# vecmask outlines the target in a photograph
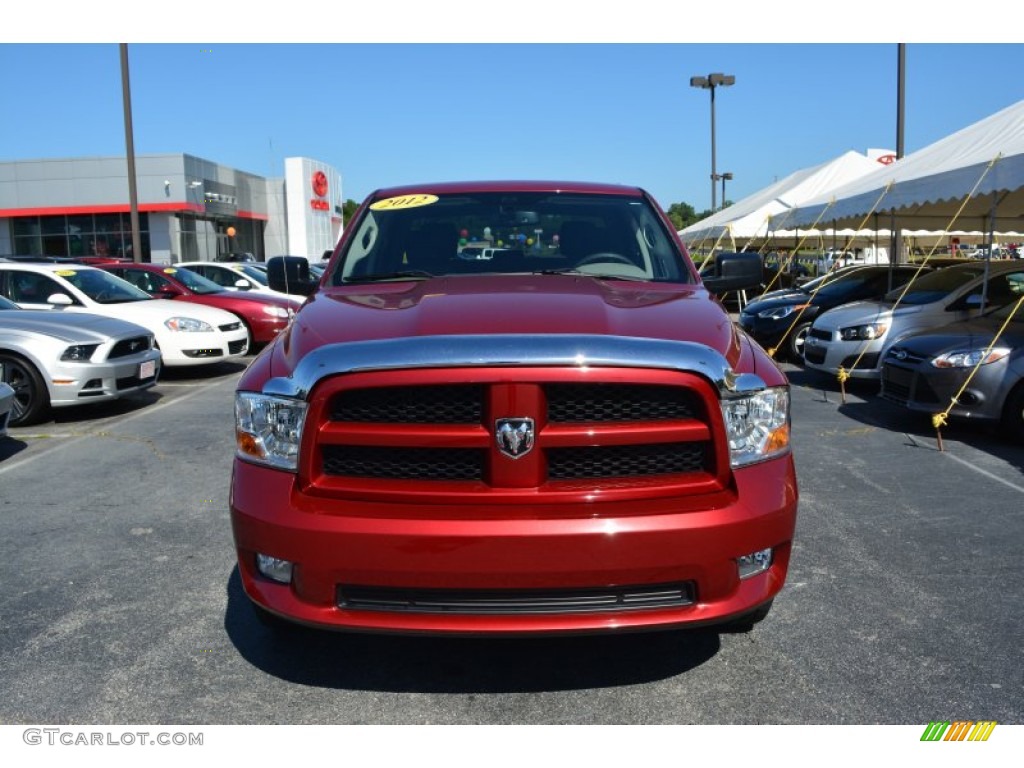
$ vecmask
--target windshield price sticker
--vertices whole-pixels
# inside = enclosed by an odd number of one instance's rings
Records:
[[[165,274],[172,274],[176,273],[177,270],[174,268],[166,268],[162,270]]]
[[[53,273],[57,275],[63,277],[71,277],[77,274],[75,270],[58,270]]]
[[[416,194],[389,198],[375,202],[370,206],[370,210],[377,211],[383,211],[398,210],[419,207],[429,205],[437,202],[439,198],[435,195],[427,194]]]

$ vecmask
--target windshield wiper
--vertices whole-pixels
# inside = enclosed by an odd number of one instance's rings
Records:
[[[430,279],[437,276],[429,272],[421,270],[407,270],[387,273],[379,273],[355,276],[350,276],[342,279],[344,283],[351,283],[370,282],[400,279]]]
[[[563,275],[584,276],[600,280],[613,280],[649,282],[650,278],[608,273],[595,273],[574,268],[566,268],[562,269],[549,269],[533,272],[533,274],[546,275]]]

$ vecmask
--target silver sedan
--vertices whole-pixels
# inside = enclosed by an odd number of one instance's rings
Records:
[[[42,310],[24,310],[0,296],[0,380],[13,388],[13,400],[8,422],[10,426],[27,425],[41,420],[49,409],[113,399],[150,388],[156,384],[161,368],[161,354],[155,347],[153,333],[142,327],[119,319],[87,314],[59,314]]]

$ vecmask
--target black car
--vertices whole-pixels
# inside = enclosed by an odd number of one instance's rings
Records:
[[[739,322],[742,328],[766,348],[777,347],[782,340],[787,357],[796,362],[803,360],[804,340],[813,321],[822,312],[853,301],[879,299],[890,290],[907,282],[916,274],[919,268],[912,265],[866,265],[846,268],[802,286],[780,291],[773,291],[747,304],[740,314]]]

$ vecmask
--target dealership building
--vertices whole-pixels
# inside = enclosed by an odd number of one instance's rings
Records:
[[[251,252],[259,261],[277,255],[300,255],[317,260],[338,241],[342,228],[342,195],[340,174],[327,164],[306,157],[286,158],[283,178],[267,178],[185,154],[137,155],[136,179],[143,262],[164,263],[213,259],[230,252]],[[93,256],[133,257],[127,162],[125,157],[88,157],[84,158],[0,161],[0,255]]]

